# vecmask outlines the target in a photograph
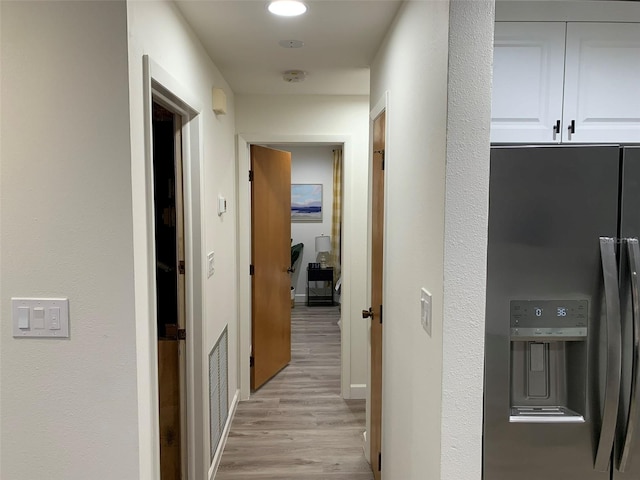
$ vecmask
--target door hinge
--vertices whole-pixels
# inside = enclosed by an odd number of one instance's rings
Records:
[[[251,264],[249,268],[249,273],[251,276],[255,274],[255,269],[253,264]]]
[[[383,322],[383,305],[380,305],[380,310],[379,321],[381,325]]]
[[[186,340],[186,329],[182,328],[178,328],[178,324],[165,324],[165,338],[173,340]]]
[[[378,457],[378,471],[381,471],[381,452],[379,452]]]
[[[250,367],[253,367],[255,362],[254,361],[254,357],[252,356],[250,356]]]
[[[383,149],[379,150],[375,150],[374,153],[377,153],[381,155],[381,169],[384,170],[385,170],[385,150]]]
[[[179,274],[185,274],[185,261],[182,260],[178,262],[178,270]]]
[[[252,182],[254,177],[253,171],[251,169],[249,172],[249,181]]]

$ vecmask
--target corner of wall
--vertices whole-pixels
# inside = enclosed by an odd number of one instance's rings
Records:
[[[494,12],[494,0],[463,0],[450,2],[449,65],[445,237],[442,412],[441,455],[441,478],[445,480],[467,479],[478,480],[482,477],[482,446],[485,284],[488,206],[489,156],[490,151],[489,132],[490,126]]]

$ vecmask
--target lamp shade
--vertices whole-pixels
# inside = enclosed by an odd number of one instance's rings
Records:
[[[326,252],[330,252],[331,250],[331,238],[330,236],[326,236],[322,235],[324,236],[319,236],[315,237],[315,249],[317,253]]]

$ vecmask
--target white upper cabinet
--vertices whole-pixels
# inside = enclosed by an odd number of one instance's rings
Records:
[[[495,32],[494,69],[491,141],[498,143],[640,143],[640,24],[619,23],[509,22],[497,22]]]
[[[566,26],[565,22],[535,23],[511,22],[497,22],[495,26],[491,141],[503,143],[523,142],[542,143],[560,142],[562,136],[556,131],[558,122],[562,120],[562,108],[565,36]]]
[[[580,143],[590,142],[603,143],[610,142],[621,143],[640,142],[640,24],[568,23],[567,31],[565,81],[563,142]]]

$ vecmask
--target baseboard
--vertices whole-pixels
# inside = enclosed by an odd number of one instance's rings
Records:
[[[306,294],[295,294],[295,298],[294,300],[295,304],[306,304],[306,300],[307,298]]]
[[[240,394],[240,390],[237,390],[232,401],[230,410],[223,432],[221,439],[208,472],[208,479],[213,480],[215,477],[228,437],[231,425],[236,412]]]
[[[367,385],[365,384],[351,384],[350,387],[350,399],[366,399],[367,391]]]

